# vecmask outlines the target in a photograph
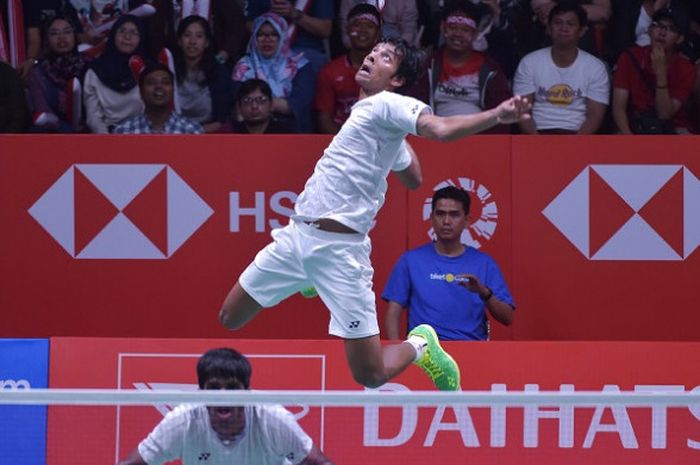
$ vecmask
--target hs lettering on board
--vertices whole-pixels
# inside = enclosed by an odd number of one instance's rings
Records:
[[[293,207],[298,195],[290,191],[281,191],[273,193],[268,200],[265,192],[254,192],[254,198],[241,199],[241,194],[238,192],[229,192],[229,228],[230,232],[240,232],[241,228],[241,218],[248,217],[254,218],[255,232],[265,232],[266,226],[270,229],[280,228],[285,225],[275,218],[268,218],[267,209],[280,216],[287,217],[291,216],[294,211]]]

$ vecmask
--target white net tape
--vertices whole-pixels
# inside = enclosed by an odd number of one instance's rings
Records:
[[[631,407],[649,407],[658,406],[679,407],[700,405],[700,392],[674,391],[628,392],[569,392],[541,391],[535,392],[513,391],[506,392],[474,391],[445,392],[433,391],[389,392],[379,390],[351,391],[256,390],[182,391],[169,390],[149,391],[112,389],[18,389],[14,390],[0,390],[0,404],[23,405],[149,405],[163,403],[173,404],[184,403],[203,403],[209,405],[247,405],[269,403],[277,403],[285,405],[334,406],[348,407],[369,405],[392,406],[412,405],[429,406],[462,405],[477,407],[487,407],[496,405],[513,407],[534,406],[552,406],[569,405],[583,407],[606,405],[617,405]]]

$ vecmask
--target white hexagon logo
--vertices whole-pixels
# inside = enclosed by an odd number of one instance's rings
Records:
[[[213,211],[184,181],[173,169],[164,164],[74,164],[29,208],[29,214],[75,259],[166,259],[176,252],[193,233],[212,215]]]
[[[589,260],[658,260],[662,261],[685,260],[700,244],[700,182],[690,170],[682,165],[590,165],[583,169],[541,213]]]

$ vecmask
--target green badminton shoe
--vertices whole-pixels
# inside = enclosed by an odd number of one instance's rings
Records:
[[[433,328],[429,325],[425,324],[421,324],[410,331],[409,336],[415,336],[423,338],[428,343],[422,358],[414,363],[423,369],[431,379],[439,390],[446,391],[455,391],[460,390],[460,371],[458,366],[454,359],[441,347],[437,336]]]
[[[311,287],[304,288],[300,290],[300,293],[303,297],[308,298],[313,298],[318,296],[318,294],[315,288],[316,287],[311,286]]]

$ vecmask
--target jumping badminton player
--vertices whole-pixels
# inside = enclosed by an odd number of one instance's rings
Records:
[[[443,117],[434,116],[430,108],[420,101],[393,92],[411,86],[420,71],[420,53],[401,39],[382,39],[366,57],[355,78],[360,87],[360,98],[349,117],[317,163],[295,205],[295,212],[288,225],[272,232],[273,239],[244,271],[226,297],[219,315],[221,323],[231,330],[241,328],[264,307],[271,307],[298,291],[313,285],[331,314],[329,333],[344,339],[346,354],[354,379],[366,387],[378,387],[397,375],[413,362],[422,367],[440,390],[457,390],[461,387],[459,367],[441,347],[433,329],[426,324],[414,328],[405,342],[381,347],[372,282],[373,270],[370,260],[370,227],[384,201],[389,171],[394,171],[408,188],[417,188],[422,180],[420,166],[415,153],[404,139],[409,133],[440,140],[452,140],[487,129],[497,124],[510,124],[529,117],[529,102],[517,96],[505,101],[495,108],[478,114]]]

